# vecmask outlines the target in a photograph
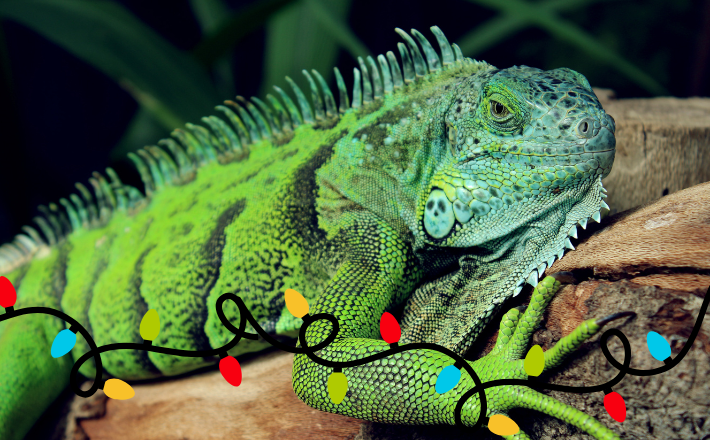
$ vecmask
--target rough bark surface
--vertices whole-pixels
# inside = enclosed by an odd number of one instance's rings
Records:
[[[616,156],[612,172],[603,182],[609,191],[608,203],[612,209],[612,213],[621,212],[653,201],[663,196],[710,180],[710,98],[694,98],[682,99],[674,98],[632,99],[614,100],[612,91],[595,89],[604,108],[616,121]]]
[[[96,409],[91,412],[78,413],[78,427],[66,437],[73,440],[93,439],[174,440],[228,439],[232,440],[263,439],[353,439],[362,421],[343,416],[325,413],[311,408],[299,401],[292,389],[291,374],[293,355],[277,352],[254,358],[242,363],[243,383],[237,388],[229,385],[217,370],[179,379],[154,383],[134,385],[136,394],[131,400],[119,401],[102,398],[100,392],[97,400],[105,402],[105,414]]]

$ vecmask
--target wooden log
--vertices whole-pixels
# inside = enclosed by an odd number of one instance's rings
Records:
[[[281,352],[273,352],[242,362],[243,383],[237,388],[227,383],[217,370],[162,382],[133,385],[136,394],[132,399],[124,401],[106,399],[101,391],[93,398],[96,404],[90,406],[89,411],[76,409],[73,413],[77,426],[70,426],[67,438],[75,439],[189,440],[242,439],[306,439],[317,440],[353,438],[360,428],[361,421],[347,417],[318,411],[302,403],[293,392],[291,377],[293,355]],[[80,403],[85,399],[76,398]]]
[[[597,225],[589,229],[596,232],[548,269],[546,273],[565,271],[586,271],[594,278],[611,280],[626,279],[641,285],[653,285],[687,291],[702,295],[710,284],[710,183],[704,183],[679,192],[671,197],[665,197],[650,205],[612,216],[603,221],[603,230]]]
[[[607,202],[615,214],[653,201],[663,196],[710,180],[710,98],[675,98],[629,99],[615,100],[613,92],[602,89],[595,89],[605,110],[615,119],[617,144],[615,161],[611,173],[604,181],[609,197]]]

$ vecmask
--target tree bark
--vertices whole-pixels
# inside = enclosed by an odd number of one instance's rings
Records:
[[[695,98],[681,99],[668,97],[647,99],[631,99],[615,100],[613,92],[597,88],[597,93],[604,108],[616,121],[616,155],[612,172],[603,182],[609,191],[608,203],[614,214],[654,201],[663,196],[710,180],[710,98]]]

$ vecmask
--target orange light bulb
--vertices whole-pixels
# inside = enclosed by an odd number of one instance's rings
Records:
[[[285,292],[285,300],[288,311],[294,316],[298,318],[301,318],[306,315],[309,311],[309,306],[307,300],[298,292],[293,289],[288,288]]]
[[[495,414],[490,417],[488,423],[488,429],[493,433],[497,435],[504,436],[516,435],[519,431],[519,426],[511,419],[504,415],[500,414]]]
[[[106,381],[103,388],[105,394],[110,398],[117,400],[126,400],[131,398],[135,396],[135,392],[131,386],[125,382],[119,379],[113,378]]]

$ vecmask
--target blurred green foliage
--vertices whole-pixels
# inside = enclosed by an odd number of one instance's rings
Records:
[[[398,38],[391,29],[397,25],[407,30],[413,26],[428,35],[428,26],[437,25],[470,56],[504,68],[517,63],[548,69],[565,66],[584,73],[594,86],[612,88],[622,96],[695,95],[709,92],[707,77],[710,61],[710,0],[436,0],[190,0],[0,0],[0,106],[13,112],[0,126],[15,145],[25,145],[26,150],[13,156],[23,162],[42,154],[41,146],[26,144],[27,130],[44,129],[48,119],[28,120],[47,110],[31,101],[31,112],[11,102],[27,102],[27,97],[16,95],[13,86],[13,60],[22,59],[26,66],[31,53],[9,53],[3,30],[18,23],[40,35],[104,73],[133,97],[140,107],[124,130],[117,145],[96,145],[97,150],[111,148],[113,165],[131,151],[153,143],[184,123],[214,113],[213,106],[238,93],[264,95],[275,85],[289,89],[283,78],[288,75],[307,90],[301,69],[317,69],[333,86],[332,67],[338,65],[349,87],[357,57],[394,50]],[[51,164],[44,163],[45,176],[29,176],[36,164],[27,163],[21,185],[71,191],[71,183],[86,176],[71,176],[72,181],[55,184],[63,175]],[[164,12],[165,20],[180,20],[183,46],[175,43],[175,26],[170,34],[154,22],[150,26],[136,15],[139,9],[144,15],[148,7]],[[71,156],[76,140],[70,128],[65,132],[57,131],[55,147]],[[13,191],[13,204],[0,200],[0,211],[16,213],[18,200],[29,200],[31,189]],[[61,78],[54,82],[52,69],[31,78],[62,87]],[[33,215],[29,207],[6,227],[28,222]],[[96,155],[90,169],[104,168],[109,155]],[[80,127],[83,121],[73,118],[70,123]],[[15,39],[14,50],[26,48]],[[0,186],[13,180],[0,177]],[[4,232],[0,217],[0,240]]]
[[[222,0],[188,0],[203,35],[202,41],[189,52],[179,50],[134,16],[118,2],[103,0],[0,0],[0,17],[17,21],[39,33],[104,72],[132,94],[141,106],[118,149],[122,153],[141,146],[153,136],[209,113],[220,97],[229,96],[235,91],[229,57],[235,46],[252,31],[264,27],[266,35],[261,94],[268,93],[272,84],[282,84],[284,76],[289,75],[302,85],[301,68],[316,68],[329,79],[341,48],[354,57],[370,55],[368,48],[348,26],[348,16],[353,0],[256,0],[232,11]],[[639,24],[629,38],[646,38],[643,25],[654,22],[653,15],[663,14],[663,8],[672,7],[678,10],[689,7],[687,1],[646,4],[639,7],[630,2],[606,0],[466,0],[497,13],[493,17],[472,25],[471,31],[457,39],[465,55],[474,57],[491,50],[528,28],[542,29],[567,50],[554,50],[548,64],[588,66],[591,70],[600,65],[653,95],[668,94],[664,82],[668,80],[663,64],[669,57],[661,50],[641,67],[624,50],[627,45],[619,37],[633,20]],[[617,12],[599,15],[601,20],[591,21],[589,11],[600,4],[612,5]],[[532,49],[527,38],[519,47],[520,52]],[[240,64],[242,68],[249,65],[248,61]]]

